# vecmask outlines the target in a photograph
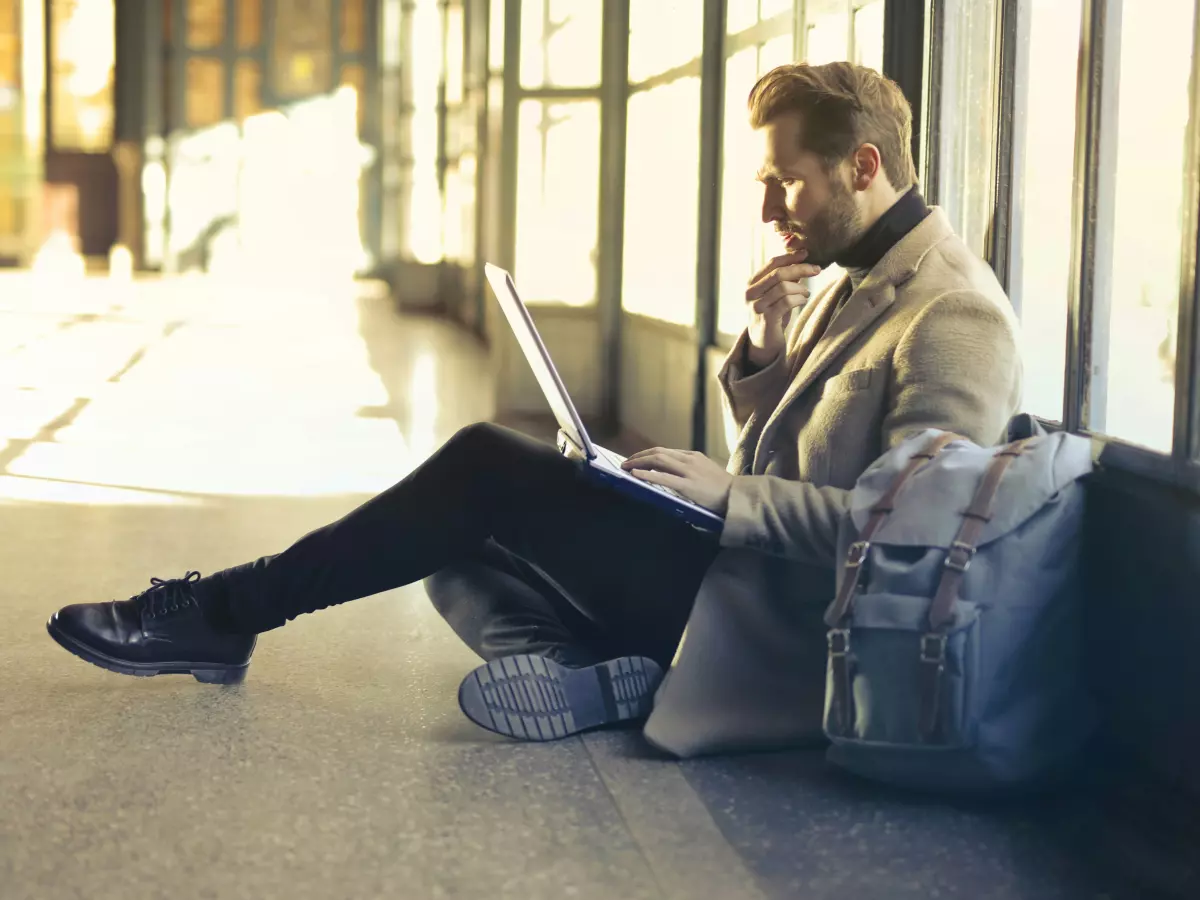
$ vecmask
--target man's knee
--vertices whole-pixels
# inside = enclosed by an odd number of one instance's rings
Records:
[[[484,465],[508,465],[525,462],[534,459],[560,457],[556,449],[550,445],[536,440],[518,431],[490,422],[477,422],[462,428],[448,440],[444,448],[454,455]]]

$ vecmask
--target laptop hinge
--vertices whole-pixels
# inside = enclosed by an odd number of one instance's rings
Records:
[[[559,452],[567,456],[567,448],[570,447],[581,457],[585,459],[591,459],[584,448],[580,446],[569,436],[561,429],[558,432],[556,441]]]

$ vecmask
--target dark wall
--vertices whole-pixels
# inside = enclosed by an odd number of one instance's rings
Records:
[[[1200,498],[1120,472],[1101,468],[1089,488],[1088,541],[1091,663],[1094,685],[1106,712],[1111,735],[1122,746],[1144,760],[1166,780],[1200,798]]]

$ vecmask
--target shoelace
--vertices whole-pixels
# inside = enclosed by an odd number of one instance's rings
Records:
[[[157,618],[198,604],[191,589],[191,585],[200,579],[200,572],[190,571],[182,578],[170,579],[166,580],[155,577],[150,578],[153,587],[137,597],[142,606],[146,618]]]

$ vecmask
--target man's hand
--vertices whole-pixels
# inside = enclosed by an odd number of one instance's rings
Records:
[[[669,487],[693,502],[722,516],[727,512],[729,494],[733,479],[720,465],[697,451],[653,448],[632,455],[621,466],[639,479]]]
[[[785,331],[792,310],[803,306],[809,300],[809,289],[800,283],[804,279],[813,277],[821,271],[820,266],[804,264],[808,252],[802,249],[796,253],[775,257],[751,279],[745,298],[747,306],[750,362],[760,369],[769,364],[783,351],[785,344]]]

